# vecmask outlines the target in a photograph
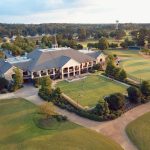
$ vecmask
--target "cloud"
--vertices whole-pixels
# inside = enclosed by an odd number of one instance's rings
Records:
[[[122,22],[150,22],[149,13],[150,13],[149,6],[149,0],[114,0],[29,0],[5,0],[5,2],[0,1],[0,19],[2,22],[17,23],[49,23],[53,22],[64,23],[110,23],[115,22],[116,19],[118,19]]]
[[[26,15],[37,13],[44,12],[49,10],[53,10],[58,8],[59,6],[63,4],[63,0],[7,0],[3,1],[0,1],[0,15],[9,15],[13,16]]]

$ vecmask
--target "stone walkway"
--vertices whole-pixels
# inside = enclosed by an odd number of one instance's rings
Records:
[[[132,121],[136,119],[140,116],[150,111],[150,103],[148,103],[139,106],[127,112],[117,119],[116,119],[112,121],[105,122],[101,122],[91,121],[91,120],[80,117],[73,113],[60,109],[61,108],[56,108],[57,112],[68,117],[69,120],[75,123],[85,127],[91,129],[108,137],[109,137],[121,145],[124,150],[137,150],[137,148],[131,143],[126,134],[125,131],[126,126]],[[18,92],[2,95],[1,94],[0,99],[5,99],[21,97],[26,99],[31,102],[37,105],[40,105],[45,102],[37,95],[38,89],[35,88],[29,85],[26,85],[25,87],[17,91]]]

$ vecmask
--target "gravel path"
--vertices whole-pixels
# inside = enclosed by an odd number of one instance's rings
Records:
[[[101,122],[91,121],[91,120],[80,117],[73,113],[60,109],[61,108],[56,108],[57,112],[68,117],[69,120],[75,123],[90,129],[95,130],[95,131],[104,135],[111,138],[112,139],[122,146],[123,149],[124,147],[124,150],[137,150],[137,148],[131,143],[126,134],[125,131],[126,126],[132,121],[136,119],[140,116],[150,111],[150,103],[148,103],[139,106],[127,112],[117,119],[116,119],[112,121],[105,122]],[[33,86],[28,85],[14,93],[2,95],[1,94],[0,99],[5,99],[21,97],[26,99],[31,102],[37,105],[40,105],[45,102],[37,95],[38,89],[31,87]]]

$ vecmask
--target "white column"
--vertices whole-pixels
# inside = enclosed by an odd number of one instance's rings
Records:
[[[34,77],[33,72],[31,72],[31,79],[35,78]]]
[[[79,65],[79,76],[81,73],[81,69]]]
[[[53,73],[55,76],[55,68],[53,68]]]
[[[68,66],[68,79],[70,77],[70,73],[69,68]]]
[[[38,71],[39,77],[41,77],[41,71]]]
[[[65,68],[62,68],[61,71],[62,75],[62,79],[64,79],[64,74],[63,69]]]
[[[88,73],[89,63],[89,62],[87,62],[87,71]]]
[[[46,75],[49,76],[48,71],[47,69],[46,71]]]
[[[75,76],[75,65],[73,68],[73,76]]]

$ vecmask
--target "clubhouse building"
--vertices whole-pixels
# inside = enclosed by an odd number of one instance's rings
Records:
[[[53,48],[47,49],[37,49],[23,57],[17,57],[9,58],[5,60],[0,60],[0,76],[5,77],[6,79],[11,81],[14,74],[14,68],[17,68],[16,67],[20,69],[23,75],[24,80],[26,80],[44,77],[45,76],[50,76],[52,80],[53,79],[64,79],[66,78],[81,77],[79,76],[88,72],[92,69],[95,64],[100,64],[103,66],[105,63],[105,56],[101,51],[97,51],[81,50],[80,51],[69,48],[63,47],[65,48],[58,48],[58,46],[53,44]]]

